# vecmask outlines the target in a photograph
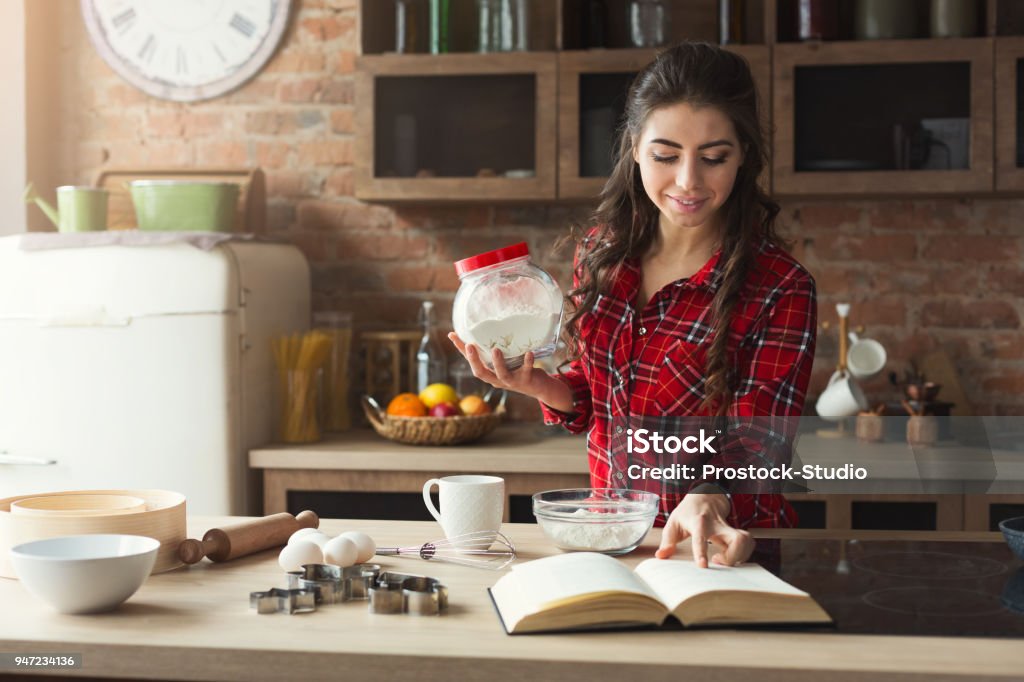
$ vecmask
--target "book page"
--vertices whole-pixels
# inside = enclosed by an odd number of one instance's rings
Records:
[[[654,590],[660,601],[673,610],[690,597],[703,593],[718,590],[764,592],[808,597],[807,593],[792,586],[757,564],[750,563],[735,567],[727,567],[709,563],[708,568],[700,568],[690,559],[648,559],[638,565],[635,572]]]
[[[531,610],[544,608],[548,604],[589,594],[618,591],[641,594],[657,600],[657,593],[635,576],[627,565],[611,557],[597,553],[575,552],[545,558],[513,566],[511,575],[526,597],[528,593]]]

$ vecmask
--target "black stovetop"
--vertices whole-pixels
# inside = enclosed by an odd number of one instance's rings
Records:
[[[810,593],[835,621],[838,633],[956,636],[1024,637],[1024,562],[1015,558],[1004,542],[909,541],[899,540],[761,540],[752,559],[793,585]]]

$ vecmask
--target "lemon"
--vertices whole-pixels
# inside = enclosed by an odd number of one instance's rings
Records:
[[[457,393],[453,387],[449,385],[441,383],[435,383],[428,386],[421,391],[419,395],[420,400],[429,410],[439,403],[449,403],[454,405],[458,404],[459,400]]]

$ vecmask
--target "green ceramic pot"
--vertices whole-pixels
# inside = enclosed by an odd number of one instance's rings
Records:
[[[139,229],[157,231],[188,231],[229,232],[233,229],[240,186],[232,183],[167,180],[137,180],[129,183]]]

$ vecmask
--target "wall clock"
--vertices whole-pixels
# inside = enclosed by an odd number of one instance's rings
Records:
[[[81,7],[89,37],[101,56],[121,77],[150,95],[176,101],[194,101],[212,98],[238,87],[252,77],[266,64],[283,38],[293,0],[81,0]]]

